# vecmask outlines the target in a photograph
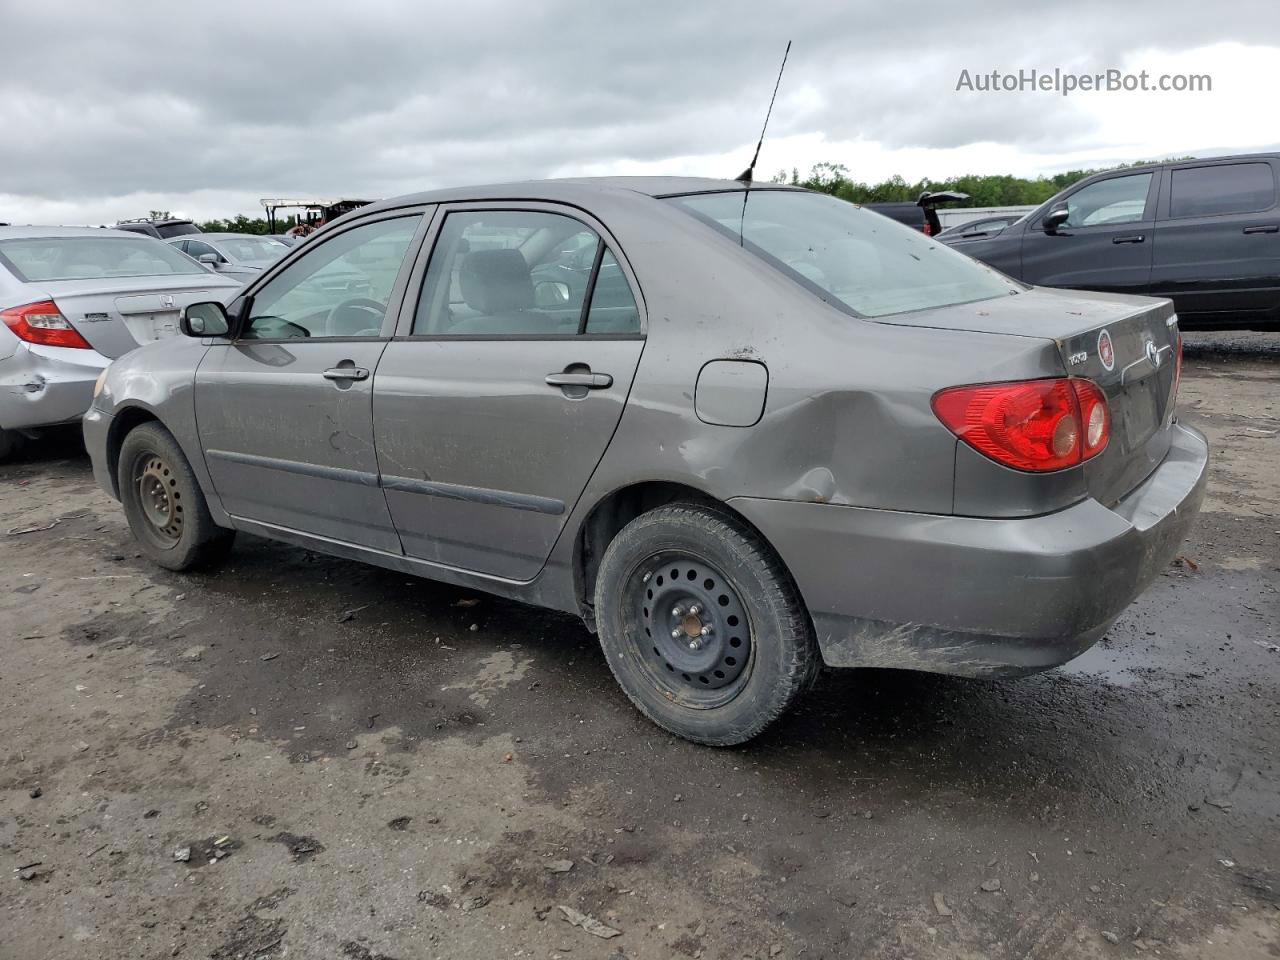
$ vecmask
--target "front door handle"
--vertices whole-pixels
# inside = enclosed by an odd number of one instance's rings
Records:
[[[581,372],[583,373],[554,373],[546,376],[545,381],[548,385],[560,387],[584,387],[588,389],[604,389],[613,385],[613,377],[609,374]]]
[[[1276,233],[1280,232],[1280,224],[1249,226],[1243,229],[1243,234],[1253,234]]]
[[[1113,237],[1112,242],[1114,244],[1144,243],[1145,236],[1141,234],[1136,235],[1132,235]]]
[[[368,379],[370,372],[367,368],[353,366],[340,366],[324,370],[322,376],[330,381],[362,381]]]

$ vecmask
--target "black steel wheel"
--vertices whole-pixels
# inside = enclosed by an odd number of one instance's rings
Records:
[[[784,713],[816,676],[820,661],[809,618],[788,571],[770,547],[737,516],[713,506],[678,503],[656,508],[631,521],[612,541],[602,557],[595,588],[595,614],[601,644],[615,678],[638,709],[661,727],[700,744],[731,745],[751,740]]]
[[[727,576],[710,561],[686,552],[666,551],[645,559],[629,573],[628,593],[634,616],[642,626],[653,657],[643,657],[644,667],[657,687],[696,706],[714,707],[735,697],[747,679],[752,646],[750,621],[746,609]]]
[[[129,525],[143,552],[156,563],[171,570],[184,570],[208,564],[222,558],[231,546],[235,532],[217,526],[212,519],[202,491],[188,461],[172,435],[161,424],[152,422],[135,427],[123,440],[116,468],[117,486]]]
[[[133,464],[133,483],[141,514],[147,522],[141,532],[163,549],[172,549],[180,542],[183,529],[185,509],[177,477],[172,467],[158,454],[144,452]]]

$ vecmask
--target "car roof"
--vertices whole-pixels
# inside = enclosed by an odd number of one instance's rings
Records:
[[[134,239],[146,235],[133,231],[127,231],[104,228],[65,226],[9,226],[0,228],[0,239],[26,239],[46,237],[66,238],[71,237],[101,237]]]
[[[685,194],[740,191],[747,188],[742,182],[728,179],[660,176],[616,176],[555,179],[488,184],[440,189],[386,199],[358,209],[357,214],[364,215],[382,209],[390,209],[414,204],[459,201],[513,200],[549,200],[578,205],[605,194],[642,196],[656,198]],[[773,183],[752,184],[752,189],[781,189],[799,191],[803,188]]]

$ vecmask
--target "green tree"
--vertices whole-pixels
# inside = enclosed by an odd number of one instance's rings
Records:
[[[991,175],[970,174],[939,180],[924,179],[912,183],[897,175],[873,184],[853,180],[846,165],[822,161],[814,165],[807,177],[801,178],[797,170],[777,172],[772,181],[778,183],[788,183],[835,196],[856,203],[913,202],[925,191],[956,191],[968,194],[971,198],[965,205],[980,207],[1038,205],[1078,180],[1103,171],[1099,169],[1073,170],[1032,179],[1003,174]],[[1164,161],[1136,161],[1113,169],[1135,167]],[[1193,159],[1187,157],[1169,159]]]

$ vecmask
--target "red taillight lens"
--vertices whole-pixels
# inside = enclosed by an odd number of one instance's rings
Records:
[[[50,346],[90,349],[90,345],[60,312],[52,300],[25,305],[0,311],[0,320],[18,337],[28,343]]]
[[[927,236],[932,236],[932,228],[930,224],[926,222],[922,227],[923,233]]]
[[[1092,381],[1072,378],[1000,383],[949,388],[934,395],[932,403],[935,414],[958,438],[994,461],[1021,471],[1046,472],[1072,467],[1102,452],[1110,438],[1110,415],[1104,394]]]

